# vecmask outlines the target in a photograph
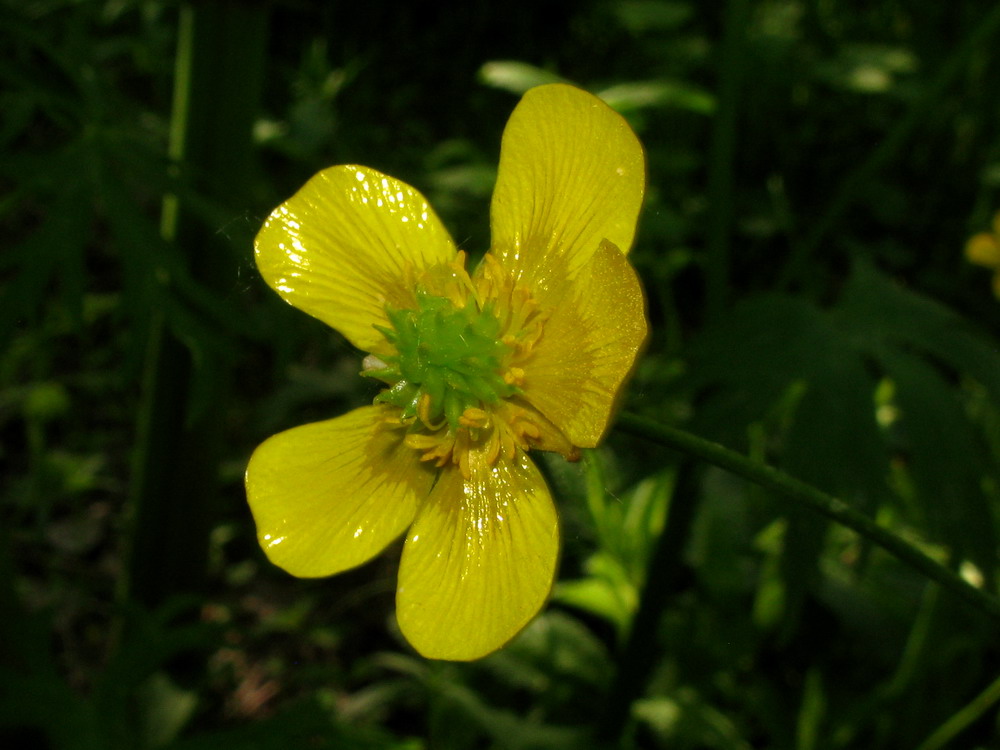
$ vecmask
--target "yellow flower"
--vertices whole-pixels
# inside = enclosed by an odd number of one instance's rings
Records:
[[[993,217],[992,232],[979,233],[970,238],[966,244],[965,252],[967,260],[975,264],[993,269],[994,273],[992,285],[995,296],[1000,299],[1000,211]]]
[[[336,166],[320,172],[269,216],[255,240],[256,262],[264,278],[286,301],[332,326],[365,353],[362,373],[387,385],[373,403],[338,418],[294,428],[266,440],[252,455],[246,474],[247,493],[261,545],[272,562],[300,577],[326,576],[363,564],[407,531],[397,586],[397,618],[402,632],[419,653],[431,658],[471,661],[502,647],[537,614],[551,591],[559,549],[557,514],[543,477],[527,455],[530,448],[559,452],[572,461],[581,447],[594,447],[606,431],[618,392],[647,334],[640,282],[625,256],[632,243],[646,179],[642,147],[624,120],[600,100],[574,87],[558,84],[531,89],[516,107],[504,131],[497,183],[491,205],[492,246],[474,272],[466,272],[465,259],[421,194],[408,185],[364,166]]]

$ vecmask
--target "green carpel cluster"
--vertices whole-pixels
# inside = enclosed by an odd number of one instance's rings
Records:
[[[489,303],[481,309],[471,300],[464,306],[458,307],[449,299],[417,290],[417,309],[397,310],[387,306],[386,311],[391,327],[376,326],[398,353],[389,356],[375,368],[367,368],[362,374],[382,381],[391,386],[376,397],[375,402],[400,407],[403,421],[419,416],[430,426],[435,426],[445,419],[453,431],[459,427],[459,419],[466,409],[495,403],[518,392],[517,387],[505,382],[501,374],[504,359],[510,348],[500,340],[500,325]],[[429,404],[426,414],[419,414],[420,403],[426,393]]]

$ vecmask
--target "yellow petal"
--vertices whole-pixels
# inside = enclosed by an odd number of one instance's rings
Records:
[[[575,272],[606,238],[626,253],[632,244],[645,185],[645,161],[641,145],[625,120],[594,95],[564,84],[550,84],[529,90],[515,109],[504,131],[497,183],[491,205],[492,251],[506,268],[520,277],[522,259],[539,254],[557,253],[563,255],[571,272]]]
[[[444,470],[411,529],[403,552],[397,595],[397,616],[402,632],[415,649],[428,658],[455,660],[475,660],[503,646],[536,615],[550,594],[558,553],[558,521],[551,497],[537,468],[520,450],[512,461],[501,458],[491,467],[477,454],[471,455],[471,472],[467,481],[455,467]]]
[[[265,280],[288,302],[338,330],[362,351],[376,351],[383,343],[382,335],[373,328],[373,324],[388,326],[384,308],[387,302],[397,307],[413,307],[413,298],[408,283],[422,269],[452,260],[456,252],[452,240],[423,196],[411,186],[366,167],[348,165],[328,168],[314,176],[300,191],[280,206],[267,218],[255,241],[256,264]]]
[[[402,533],[413,519],[418,505],[429,492],[435,474],[419,463],[416,452],[402,445],[400,431],[383,424],[387,407],[362,407],[336,419],[296,427],[273,436],[258,447],[251,458],[246,474],[247,497],[256,523],[259,542],[271,561],[295,576],[312,577],[331,575],[366,562]]]
[[[542,336],[524,366],[523,396],[543,414],[578,447],[594,447],[608,426],[618,392],[646,338],[647,328],[643,293],[636,273],[622,253],[610,242],[603,242],[585,267],[573,279],[559,263],[550,263],[543,273],[545,284],[536,294],[551,314],[544,326]]]
[[[967,260],[975,264],[990,267],[1000,267],[1000,237],[990,233],[979,233],[970,238],[966,244],[965,253]]]

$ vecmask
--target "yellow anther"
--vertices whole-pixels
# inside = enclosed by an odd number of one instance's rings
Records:
[[[531,422],[526,421],[522,423],[521,430],[522,434],[527,437],[532,439],[537,440],[541,437],[541,432],[537,425]]]
[[[517,442],[515,437],[508,425],[500,431],[500,436],[499,445],[500,449],[507,460],[513,460],[516,454]]]
[[[466,428],[457,433],[453,450],[453,461],[458,464],[460,470],[464,478],[468,480],[471,476],[470,461],[470,446],[469,432]]]
[[[442,417],[436,424],[432,420],[431,413],[432,401],[429,393],[423,392],[418,401],[417,412],[420,419],[427,428],[432,430],[436,430],[442,427],[446,421],[446,417]]]
[[[506,384],[518,386],[523,385],[525,374],[523,369],[518,367],[510,367],[504,372],[503,377]]]
[[[391,427],[401,427],[405,425],[397,413],[387,413],[382,418],[382,423]]]
[[[423,462],[434,462],[435,466],[442,467],[453,457],[454,439],[450,437],[448,433],[439,433],[434,434],[418,433],[411,433],[405,436],[404,443],[409,448],[422,452],[419,460]]]
[[[468,428],[481,428],[486,426],[489,421],[489,416],[487,412],[480,408],[468,407],[459,418],[459,424]]]
[[[491,430],[483,447],[483,455],[487,464],[493,466],[499,453],[499,439],[497,430]]]
[[[404,444],[408,447],[418,450],[426,450],[440,444],[440,439],[433,435],[417,433],[409,433],[404,438]]]

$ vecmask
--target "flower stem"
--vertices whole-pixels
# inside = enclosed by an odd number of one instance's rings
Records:
[[[960,733],[1000,700],[1000,676],[968,704],[953,715],[919,746],[917,750],[937,750],[944,747]]]
[[[709,320],[718,319],[726,305],[729,283],[730,234],[733,210],[733,164],[737,134],[737,118],[744,67],[743,52],[748,4],[747,0],[728,0],[724,16],[725,26],[721,47],[717,89],[719,105],[714,120],[708,167],[708,199],[712,218],[708,223],[706,266],[706,294],[707,316]]]
[[[971,585],[952,570],[937,562],[913,545],[842,501],[763,463],[756,462],[719,444],[644,417],[625,413],[618,416],[617,425],[621,430],[683,452],[726,470],[851,529],[994,619],[1000,622],[1000,599]]]
[[[220,347],[212,346],[202,329],[189,323],[195,316],[181,317],[182,304],[172,304],[177,282],[165,271],[157,275],[164,301],[145,333],[148,351],[138,414],[131,486],[127,563],[120,595],[153,607],[180,593],[201,591],[205,582],[209,535],[215,519],[219,457],[222,450],[222,418],[231,365]],[[262,84],[268,27],[264,4],[219,0],[215,2],[189,2],[181,5],[169,153],[181,173],[201,199],[214,202],[237,214],[249,202],[243,192],[253,167],[252,127]],[[188,204],[166,196],[160,233],[200,287],[210,292],[230,289],[239,260],[216,226],[206,225]]]

